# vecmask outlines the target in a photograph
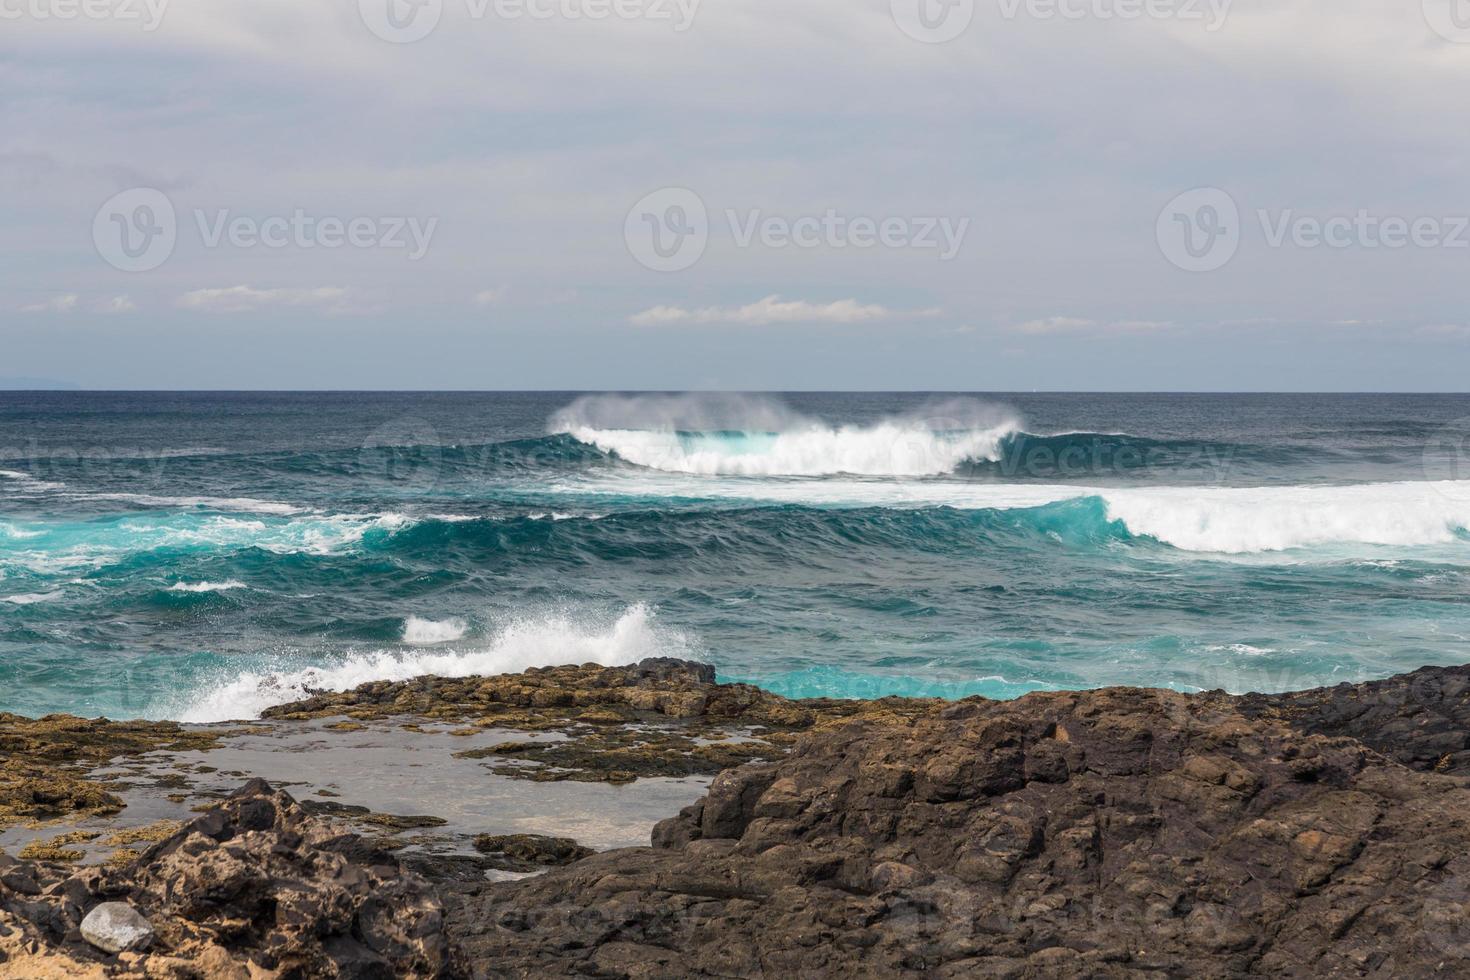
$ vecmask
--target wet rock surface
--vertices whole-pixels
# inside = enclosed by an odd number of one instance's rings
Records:
[[[652,848],[602,853],[533,879],[483,888],[450,911],[450,926],[480,976],[717,977],[851,976],[1170,977],[1470,975],[1470,789],[1459,777],[1407,767],[1358,739],[1320,733],[1355,717],[1357,692],[1348,687],[1284,700],[1278,721],[1260,708],[1271,700],[1127,690],[1031,695],[1016,702],[956,702],[898,724],[863,720],[806,737],[785,760],[726,771],[703,800],[655,829]],[[1465,707],[1459,683],[1450,675],[1387,681],[1370,692],[1386,707],[1415,698],[1405,687],[1448,692],[1435,718],[1459,718]]]
[[[334,738],[380,730],[475,732],[520,731],[515,751],[483,753],[487,770],[520,756],[532,779],[588,780],[599,792],[639,794],[648,775],[695,765],[721,769],[702,798],[652,828],[651,846],[590,853],[584,842],[552,833],[482,833],[456,854],[403,846],[413,827],[438,830],[433,813],[376,819],[376,810],[328,799],[303,804],[257,781],[183,825],[162,822],[101,839],[127,845],[125,860],[77,870],[63,856],[95,831],[56,830],[29,861],[0,854],[0,976],[353,977],[1196,977],[1470,977],[1470,668],[1430,668],[1385,681],[1282,695],[1183,694],[1127,689],[1030,695],[1017,701],[792,702],[742,685],[718,685],[702,666],[660,659],[629,668],[565,667],[502,677],[378,684],[277,709],[275,725],[350,719]],[[104,902],[126,902],[156,930],[146,949],[110,955],[85,942],[81,919]],[[85,785],[112,792],[65,756],[106,736],[49,718],[61,737],[57,767]],[[155,751],[166,738],[187,747],[195,732],[151,731],[132,751]]]
[[[122,723],[55,715],[33,720],[0,712],[0,828],[21,822],[79,815],[117,813],[124,805],[110,788],[84,777],[85,770],[116,758],[136,756],[162,749],[173,750],[209,747],[217,741],[213,735],[191,731],[175,723],[132,722]]]

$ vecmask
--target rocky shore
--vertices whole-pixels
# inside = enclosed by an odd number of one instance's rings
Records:
[[[885,977],[1379,977],[1470,976],[1470,668],[1429,668],[1385,681],[1282,695],[1189,694],[1129,689],[1033,694],[1015,701],[790,701],[744,685],[717,685],[709,667],[659,659],[628,668],[561,667],[499,677],[375,684],[286,706],[255,722],[213,727],[0,717],[0,977]]]

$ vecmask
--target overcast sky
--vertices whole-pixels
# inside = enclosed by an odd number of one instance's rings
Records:
[[[0,0],[0,378],[49,378],[89,387],[254,388],[1465,390],[1470,356],[1470,2],[1454,0],[1022,0]]]

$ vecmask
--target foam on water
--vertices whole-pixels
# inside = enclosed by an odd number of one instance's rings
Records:
[[[21,606],[27,606],[52,601],[63,597],[64,593],[61,589],[43,593],[29,593],[0,597],[0,602]]]
[[[178,582],[170,586],[169,591],[189,593],[211,593],[229,591],[248,588],[245,583],[232,579],[224,582],[200,582],[196,583]]]
[[[551,428],[637,465],[667,472],[706,475],[771,476],[821,476],[841,474],[880,476],[934,476],[950,473],[967,461],[998,459],[1003,439],[1019,431],[1020,422],[1013,412],[970,399],[949,400],[907,415],[888,418],[869,425],[837,425],[799,415],[768,399],[704,396],[596,397],[580,399],[554,417]]]
[[[283,519],[265,515],[246,516],[176,513],[127,516],[100,522],[32,522],[28,526],[0,525],[0,567],[15,566],[46,574],[80,568],[98,568],[121,561],[129,555],[172,548],[227,550],[253,547],[279,554],[331,554],[357,545],[372,531],[391,533],[413,523],[409,517],[396,513],[361,515],[351,514],[304,516]],[[24,541],[23,550],[2,547],[6,539]]]
[[[150,713],[154,716],[189,722],[209,722],[258,717],[267,707],[306,698],[314,691],[343,691],[371,681],[402,681],[425,675],[460,677],[517,672],[534,666],[593,663],[609,666],[629,664],[650,656],[691,657],[696,646],[684,632],[656,625],[654,611],[639,603],[628,608],[611,624],[571,614],[559,614],[511,620],[484,647],[427,651],[378,651],[347,656],[328,664],[242,671],[212,684],[183,701],[163,704]]]
[[[1408,482],[1341,486],[1229,487],[1154,487],[1131,489],[1061,485],[990,484],[953,481],[702,481],[696,488],[652,475],[601,480],[576,488],[584,492],[629,495],[687,496],[825,507],[948,507],[965,510],[1032,508],[1091,496],[1103,500],[1108,518],[1123,522],[1131,533],[1150,537],[1184,551],[1235,554],[1275,552],[1338,544],[1419,546],[1454,543],[1470,526],[1470,481]]]
[[[468,625],[463,619],[453,618],[438,621],[410,615],[405,621],[403,631],[403,642],[413,645],[431,645],[455,641],[463,638],[468,629]]]
[[[64,495],[70,498],[94,501],[107,501],[128,503],[151,508],[180,508],[227,512],[283,516],[303,513],[306,509],[288,503],[244,497],[172,496],[115,492],[105,493],[78,493]]]

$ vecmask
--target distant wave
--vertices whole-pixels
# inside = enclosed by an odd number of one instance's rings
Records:
[[[865,425],[834,425],[794,413],[771,399],[731,396],[590,396],[579,400],[553,417],[551,428],[634,464],[668,472],[707,475],[770,476],[822,476],[842,474],[874,476],[937,476],[951,473],[965,461],[998,459],[1002,440],[1020,428],[1019,419],[1008,410],[969,399],[952,400]]]
[[[1447,544],[1460,540],[1470,525],[1470,482],[1428,482],[1331,486],[1303,486],[1260,488],[1160,488],[1102,492],[1110,517],[1123,521],[1133,533],[1147,535],[1187,551],[1230,553],[1272,552],[1336,544],[1407,545]]]
[[[25,472],[0,469],[0,478],[10,482],[13,489],[25,493],[32,493],[53,490],[62,488],[65,484],[39,479]]]
[[[232,579],[224,582],[199,582],[195,583],[183,582],[178,582],[170,586],[169,591],[197,594],[223,592],[248,588],[245,583]]]
[[[1134,535],[1147,536],[1185,551],[1238,554],[1281,551],[1333,544],[1399,545],[1404,546],[1448,544],[1462,539],[1470,524],[1470,481],[1408,482],[1336,486],[1104,488],[1062,484],[994,484],[945,481],[899,483],[856,480],[716,481],[703,482],[696,490],[699,498],[821,507],[953,508],[961,510],[1016,510],[1087,498],[1101,500],[1107,520],[1121,522]],[[609,495],[674,494],[680,489],[667,476],[606,481],[603,485]]]
[[[178,703],[160,705],[151,715],[199,723],[258,717],[267,707],[309,697],[315,690],[343,691],[371,681],[400,681],[426,675],[458,677],[516,672],[535,666],[571,663],[595,663],[609,666],[632,663],[649,656],[693,656],[694,645],[684,633],[656,625],[653,611],[641,604],[627,608],[614,622],[598,624],[573,615],[554,615],[511,621],[483,647],[462,650],[422,651],[382,651],[349,656],[325,665],[302,667],[283,666],[274,670],[245,670],[222,679]]]
[[[21,606],[33,605],[48,602],[62,597],[64,592],[59,590],[42,593],[29,593],[0,597],[0,602]]]
[[[303,513],[305,509],[288,503],[243,497],[175,496],[112,492],[70,494],[69,496],[86,500],[124,502],[152,508],[181,508],[210,510],[234,513],[246,513],[276,515],[287,515]]]
[[[24,542],[18,547],[0,548],[0,570],[9,564],[44,574],[112,565],[134,556],[177,549],[196,551],[225,551],[256,548],[277,554],[329,554],[359,545],[372,534],[390,534],[412,522],[399,513],[359,515],[354,514],[288,517],[146,512],[113,517],[104,521],[36,522],[8,531],[5,536]]]

